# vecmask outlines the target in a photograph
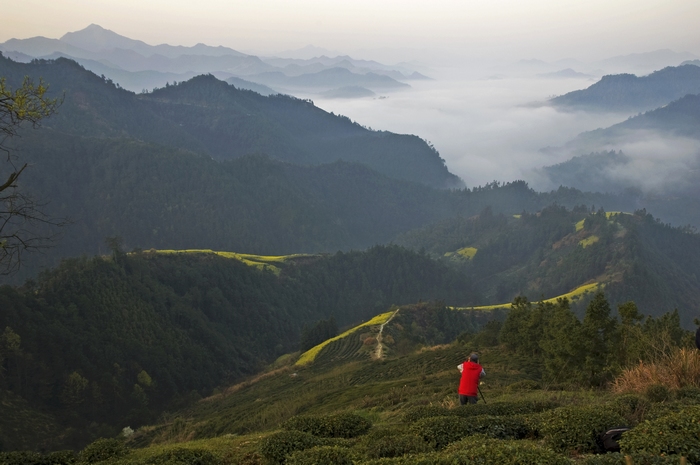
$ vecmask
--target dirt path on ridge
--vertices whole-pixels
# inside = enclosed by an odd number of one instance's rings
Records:
[[[387,324],[395,317],[399,310],[397,309],[387,320],[387,321],[381,324],[376,338],[377,344],[373,358],[373,359],[378,360],[382,359],[384,346],[382,343],[382,335],[384,327]]]

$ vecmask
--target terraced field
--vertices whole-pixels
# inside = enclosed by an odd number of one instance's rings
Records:
[[[548,299],[546,299],[542,302],[556,303],[557,299],[564,298],[574,301],[586,294],[595,292],[600,288],[600,284],[596,282],[580,286],[572,291],[568,293]],[[474,307],[450,307],[455,310],[492,310],[502,308],[509,308],[511,304],[509,303],[500,304]]]
[[[250,266],[263,270],[271,271],[276,274],[280,273],[279,265],[297,259],[311,257],[314,255],[304,254],[297,254],[281,256],[267,256],[220,251],[215,251],[208,249],[187,249],[183,250],[151,250],[151,252],[161,254],[213,254],[221,256],[225,258],[236,259]]]
[[[390,319],[395,312],[391,311],[376,316],[370,320],[346,331],[336,337],[329,339],[307,351],[301,355],[294,366],[303,366],[312,363],[322,352],[325,360],[334,353],[342,354],[351,355],[354,347],[356,352],[361,348],[363,343],[360,339],[360,334],[356,334],[360,329],[374,326],[378,327]],[[324,350],[329,345],[333,346],[330,353],[325,352]],[[335,341],[342,341],[339,345]]]

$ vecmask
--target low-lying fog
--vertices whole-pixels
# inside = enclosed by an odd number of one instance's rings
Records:
[[[540,149],[549,146],[561,146],[582,132],[607,127],[627,119],[631,114],[563,112],[542,104],[553,96],[588,87],[598,78],[579,78],[560,79],[529,77],[509,77],[493,76],[489,70],[465,72],[453,69],[445,69],[431,73],[432,81],[411,81],[411,89],[363,99],[325,99],[309,95],[320,108],[347,116],[363,125],[374,129],[417,135],[431,142],[440,153],[450,170],[462,178],[469,187],[480,185],[493,181],[527,180],[536,190],[556,187],[535,172],[538,168],[563,162],[570,158],[569,154],[542,153]]]

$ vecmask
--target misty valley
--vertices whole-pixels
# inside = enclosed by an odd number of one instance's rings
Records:
[[[700,329],[700,63],[694,55],[665,50],[592,62],[524,60],[466,71],[317,54],[313,48],[278,56],[256,56],[225,47],[149,45],[94,25],[59,38],[12,39],[0,44],[0,319],[0,464],[222,465],[317,464],[700,464]],[[475,405],[459,405],[460,374],[473,355],[484,368]]]

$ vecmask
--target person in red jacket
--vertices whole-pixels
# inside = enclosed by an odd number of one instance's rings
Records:
[[[461,405],[470,404],[476,404],[478,400],[478,387],[480,378],[486,374],[482,366],[478,363],[479,359],[477,353],[471,353],[469,359],[457,367],[461,374],[461,379],[458,391]]]

